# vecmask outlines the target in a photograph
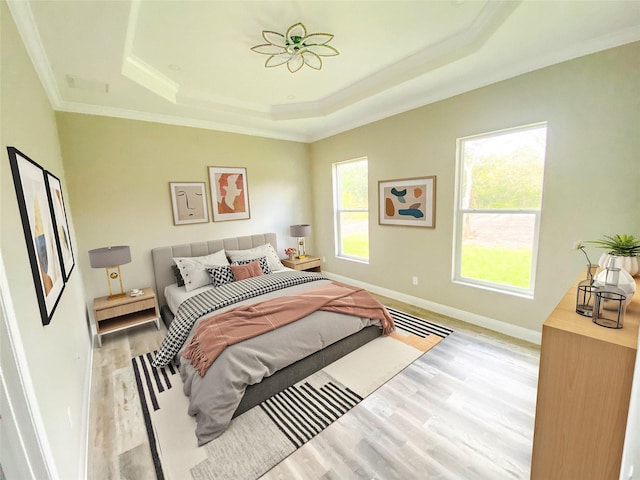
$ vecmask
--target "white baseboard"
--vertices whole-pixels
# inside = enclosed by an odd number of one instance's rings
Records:
[[[331,279],[363,288],[373,293],[381,295],[410,304],[478,326],[539,345],[541,344],[541,332],[528,329],[494,319],[416,297],[410,295],[363,282],[329,272],[323,271],[324,275]]]
[[[89,429],[90,427],[90,412],[91,390],[92,375],[93,353],[93,347],[90,343],[87,353],[88,359],[84,385],[83,412],[82,416],[83,422],[81,426],[81,431],[83,435],[84,450],[83,454],[83,458],[80,465],[80,472],[79,479],[88,479],[88,454],[90,435]]]

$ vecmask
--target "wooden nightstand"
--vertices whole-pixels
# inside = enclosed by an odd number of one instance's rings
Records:
[[[281,261],[284,266],[300,271],[304,271],[321,272],[321,259],[318,257],[308,255],[303,259],[295,258],[291,260],[287,259]]]
[[[102,335],[130,328],[139,325],[147,323],[154,322],[157,328],[160,329],[159,318],[159,311],[155,294],[151,288],[145,288],[141,290],[145,293],[137,297],[126,296],[110,300],[106,297],[95,298],[93,308],[98,340],[98,344],[101,348],[102,342]]]

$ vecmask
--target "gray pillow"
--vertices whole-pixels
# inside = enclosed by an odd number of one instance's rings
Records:
[[[178,287],[182,287],[186,284],[185,283],[179,268],[177,265],[172,265],[173,272],[177,283]]]

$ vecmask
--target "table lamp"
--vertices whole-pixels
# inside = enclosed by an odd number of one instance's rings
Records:
[[[290,237],[298,237],[298,246],[299,244],[298,253],[298,258],[302,259],[306,258],[305,245],[305,237],[310,235],[311,231],[311,228],[309,224],[301,224],[297,225],[290,225]]]
[[[127,294],[124,292],[120,269],[120,265],[126,264],[131,262],[130,246],[113,246],[94,249],[89,251],[90,264],[92,268],[105,268],[109,289],[109,300],[121,297],[123,297]],[[120,288],[120,292],[113,294],[110,281],[119,279]]]

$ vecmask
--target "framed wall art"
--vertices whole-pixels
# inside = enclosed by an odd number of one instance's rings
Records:
[[[58,177],[47,171],[45,173],[48,189],[50,210],[53,215],[53,223],[60,251],[60,259],[63,269],[64,281],[67,282],[74,267],[75,263],[68,223],[67,215],[63,197],[61,183]]]
[[[61,260],[60,246],[57,239],[54,221],[50,208],[45,172],[39,165],[14,147],[7,147],[8,151],[18,204],[38,302],[43,325],[49,324],[63,290],[65,282]]]
[[[205,182],[169,182],[172,203],[174,224],[181,225],[209,222],[208,206]]]
[[[435,176],[379,181],[379,225],[386,225],[411,226],[418,227],[435,228],[435,218],[436,180]]]
[[[245,219],[249,219],[250,215],[246,168],[222,167],[208,167],[213,211],[213,221],[221,221]]]

